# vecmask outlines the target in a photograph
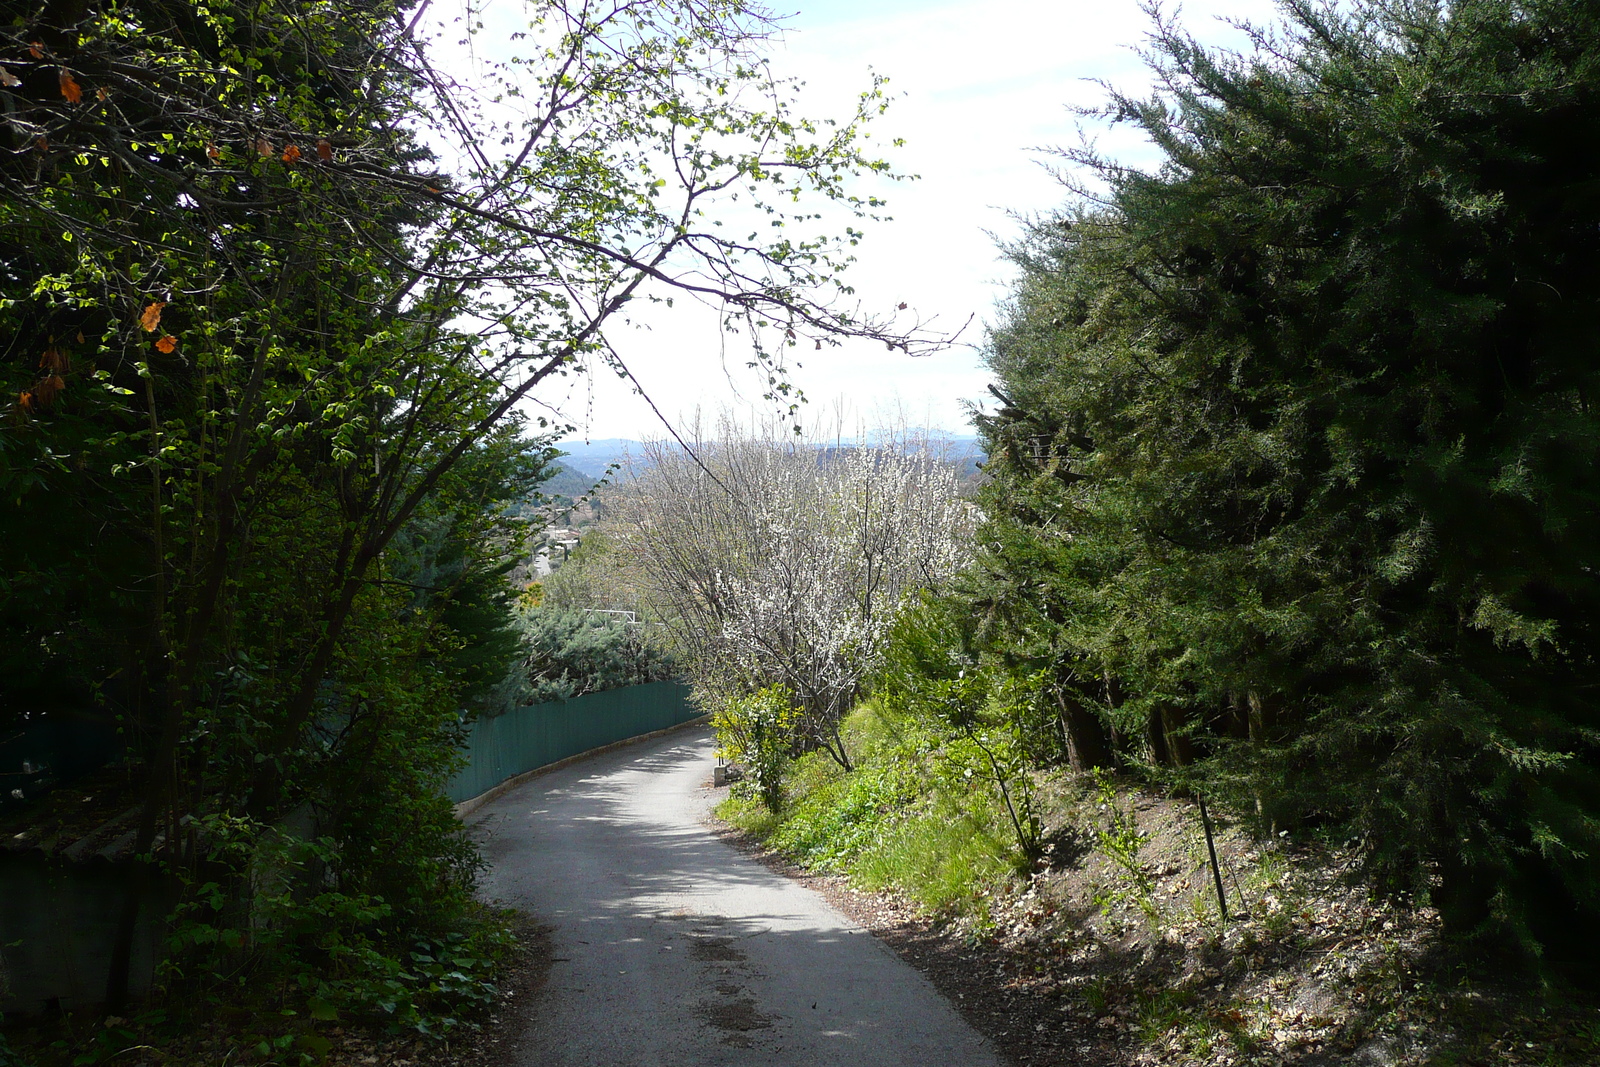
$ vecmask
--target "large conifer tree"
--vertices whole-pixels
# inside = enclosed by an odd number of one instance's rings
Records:
[[[1090,158],[1110,190],[1036,226],[1015,255],[1022,277],[989,353],[1002,405],[982,422],[992,453],[986,564],[972,591],[991,619],[990,643],[1051,666],[1068,733],[1091,755],[1108,743],[1254,805],[1266,821],[1320,825],[1362,836],[1381,871],[1429,892],[1458,929],[1514,929],[1530,947],[1600,934],[1600,633],[1600,200],[1600,20],[1592,6],[1560,0],[1464,0],[1458,3],[1285,4],[1285,26],[1259,35],[1248,57],[1206,52],[1169,24],[1158,27],[1153,52],[1162,87],[1152,99],[1113,98],[1109,116],[1142,127],[1165,154],[1149,173]]]

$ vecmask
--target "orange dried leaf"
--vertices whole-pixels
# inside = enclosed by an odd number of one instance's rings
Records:
[[[221,152],[215,145],[208,144],[206,152],[207,156],[214,162],[220,160]]]
[[[0,65],[0,85],[9,88],[14,88],[22,84],[21,79],[17,77],[4,67]]]
[[[177,345],[177,339],[170,335],[164,335],[154,343],[157,350],[165,354],[169,354],[173,352]]]
[[[49,144],[45,136],[41,135],[36,140],[36,146],[41,153],[48,153],[49,149]]]
[[[85,336],[82,330],[79,330],[76,337],[77,342],[81,344],[86,342]]]
[[[301,157],[301,152],[296,145],[291,144],[286,147],[281,158],[285,164],[294,165]]]
[[[60,91],[69,103],[76,104],[82,101],[82,90],[69,71],[62,69],[59,74]]]
[[[18,405],[24,412],[33,410],[33,398],[30,392],[25,391],[18,394]]]
[[[29,52],[34,59],[42,59],[44,55],[42,42],[36,41],[29,43]]]
[[[139,322],[142,329],[146,332],[154,332],[159,324],[163,308],[166,306],[165,302],[157,301],[151,303],[141,314]]]
[[[317,142],[317,152],[319,159],[325,162],[333,161],[333,151],[329,140],[322,139]]]
[[[109,97],[109,92],[103,87],[99,87],[96,92],[96,99],[102,102],[106,101]]]
[[[42,354],[39,365],[41,369],[47,369],[56,374],[64,372],[68,369],[68,359],[65,353],[60,349],[52,346]]]
[[[275,153],[271,142],[264,138],[259,138],[255,143],[255,148],[262,157],[269,157]]]

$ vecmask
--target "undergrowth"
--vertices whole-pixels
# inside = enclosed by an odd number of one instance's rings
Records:
[[[992,779],[975,770],[933,727],[868,706],[847,717],[842,730],[855,770],[848,772],[820,753],[791,762],[774,812],[752,793],[734,795],[718,810],[724,818],[803,867],[845,874],[860,890],[888,890],[936,919],[969,952],[984,947],[997,978],[991,996],[1007,1004],[1005,1017],[1042,1045],[1018,1062],[1045,1063],[1059,1049],[1092,1047],[1154,1067],[1237,1067],[1242,1064],[1371,1062],[1417,1067],[1490,1062],[1541,1067],[1590,1067],[1600,1049],[1599,1005],[1570,991],[1521,989],[1470,963],[1442,933],[1436,909],[1386,898],[1364,880],[1357,846],[1250,833],[1247,816],[1214,811],[1219,868],[1215,875],[1194,803],[1110,775],[1036,771],[1030,784],[1045,833],[1040,861],[1030,865]],[[1216,898],[1219,875],[1231,902],[1226,920]]]
[[[499,975],[517,950],[514,913],[473,903],[466,905],[451,926],[401,946],[378,944],[385,910],[369,901],[340,901],[349,930],[321,944],[322,965],[314,966],[306,954],[278,954],[270,963],[252,962],[245,953],[237,956],[234,972],[180,973],[170,964],[162,969],[164,982],[140,1008],[123,1017],[68,1011],[17,1019],[0,1036],[0,1067],[90,1067],[101,1063],[138,1064],[152,1057],[165,1065],[268,1064],[303,1067],[331,1061],[342,1045],[361,1052],[386,1043],[438,1042],[464,1030],[476,1030],[497,999]],[[193,942],[215,945],[220,939],[204,938],[204,924],[179,920],[173,930]],[[331,906],[325,894],[297,906],[300,913]],[[194,966],[200,957],[191,950],[176,956]]]
[[[786,777],[778,813],[771,812],[751,791],[736,791],[719,809],[720,816],[792,860],[811,868],[845,874],[862,889],[897,891],[934,913],[970,914],[982,909],[986,888],[1008,878],[1019,861],[1003,824],[1001,807],[972,773],[942,758],[939,739],[904,721],[891,720],[869,704],[851,714],[840,729],[856,769],[847,773],[820,751],[796,759]]]

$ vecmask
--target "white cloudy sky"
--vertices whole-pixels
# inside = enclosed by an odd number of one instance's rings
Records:
[[[775,72],[806,80],[805,113],[844,116],[874,70],[888,77],[895,103],[877,125],[877,139],[905,138],[906,145],[888,156],[899,170],[920,175],[919,180],[882,189],[895,221],[871,226],[849,278],[866,309],[889,309],[903,301],[952,330],[974,317],[963,339],[981,345],[984,324],[1003,295],[1009,268],[997,257],[995,239],[1017,232],[1009,213],[1045,212],[1060,203],[1064,194],[1045,169],[1047,146],[1076,143],[1079,129],[1069,105],[1096,103],[1105,95],[1097,80],[1138,92],[1148,81],[1135,49],[1143,42],[1149,22],[1134,0],[782,0],[770,6],[793,15],[772,59]],[[847,420],[873,422],[886,416],[955,433],[969,432],[962,401],[982,400],[986,379],[977,347],[960,345],[921,360],[858,342],[810,354],[795,376],[815,412],[845,411]],[[650,332],[618,330],[611,337],[654,402],[671,419],[688,420],[696,409],[768,408],[736,352],[724,353],[715,322],[681,304],[683,311],[655,322]],[[589,438],[660,436],[664,431],[647,405],[614,378],[596,374],[547,397]],[[1272,0],[1190,0],[1181,10],[1183,24],[1202,41],[1237,45],[1240,37],[1218,17],[1270,20]],[[1141,145],[1098,132],[1100,146],[1129,159],[1149,158]]]

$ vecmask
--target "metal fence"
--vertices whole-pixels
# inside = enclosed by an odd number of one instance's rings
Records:
[[[586,751],[686,722],[703,714],[688,702],[688,687],[678,682],[663,681],[615,689],[563,701],[521,707],[496,717],[474,722],[466,746],[469,765],[450,782],[446,793],[457,803],[483,794],[508,778]]]

